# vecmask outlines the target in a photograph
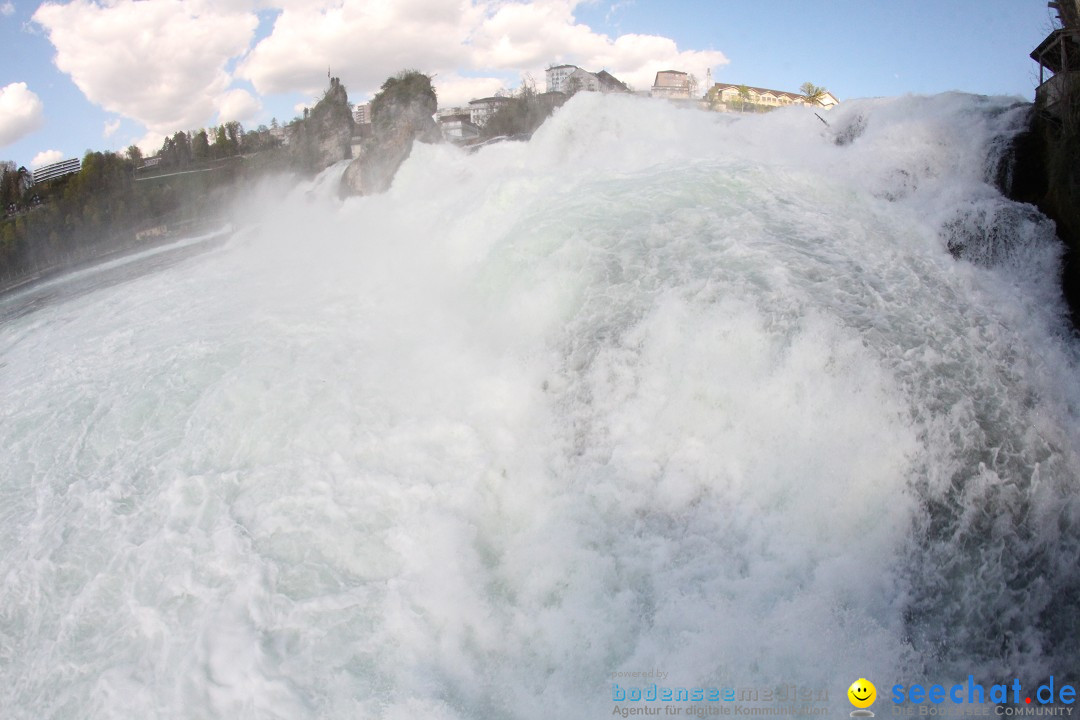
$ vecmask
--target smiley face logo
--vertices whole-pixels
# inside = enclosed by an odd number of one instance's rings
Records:
[[[848,690],[848,697],[853,706],[862,709],[867,708],[873,704],[876,699],[876,688],[872,683],[864,678],[860,678],[851,685]]]

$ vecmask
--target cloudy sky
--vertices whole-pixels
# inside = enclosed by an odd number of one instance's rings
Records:
[[[1032,98],[1038,70],[1027,55],[1051,27],[1046,0],[584,0],[0,0],[0,158],[30,166],[81,155],[87,150],[120,150],[133,143],[157,147],[165,135],[237,119],[249,128],[291,119],[325,89],[328,70],[341,78],[354,102],[368,100],[387,76],[407,67],[433,74],[442,107],[517,86],[526,72],[543,88],[544,68],[552,63],[573,63],[594,71],[604,68],[637,89],[648,89],[657,70],[678,69],[720,81],[794,91],[806,80],[825,86],[841,99],[954,90]]]

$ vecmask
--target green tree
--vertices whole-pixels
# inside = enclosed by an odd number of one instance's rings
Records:
[[[136,170],[143,164],[143,155],[139,147],[133,144],[127,148],[126,153],[129,161]]]
[[[8,206],[17,202],[20,195],[17,190],[17,170],[14,162],[10,161],[0,162],[0,209],[6,214]]]
[[[721,97],[719,89],[719,86],[714,84],[708,91],[705,97],[708,106],[710,110],[717,110],[721,102]]]
[[[208,135],[205,129],[200,129],[192,138],[192,153],[193,159],[197,162],[204,162],[210,158],[210,151]]]
[[[217,159],[223,158],[229,156],[228,145],[228,140],[225,126],[218,126],[210,129],[214,137],[214,141],[211,147],[211,157]]]
[[[501,105],[482,128],[481,135],[486,138],[533,133],[553,112],[556,107],[554,103],[541,98],[535,90],[535,83],[526,75],[518,92],[511,95],[509,101]]]
[[[740,85],[737,89],[739,97],[740,107],[740,111],[745,111],[747,106],[750,102],[751,97],[749,88],[745,85]]]
[[[813,106],[821,104],[827,91],[824,87],[817,86],[810,82],[806,82],[800,86],[800,90],[807,104]]]
[[[187,134],[182,131],[177,131],[172,138],[175,146],[176,160],[177,165],[181,167],[189,165],[192,159],[192,154],[190,140]]]
[[[241,141],[244,132],[241,124],[236,121],[231,121],[224,124],[226,135],[226,145],[228,152],[228,156],[233,156],[239,154],[241,147]]]

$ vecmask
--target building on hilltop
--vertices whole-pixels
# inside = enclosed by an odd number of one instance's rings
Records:
[[[66,175],[79,172],[81,167],[81,160],[73,158],[43,166],[33,171],[33,184],[38,184],[46,181],[55,179]]]
[[[454,108],[454,112],[439,112],[438,121],[443,137],[450,142],[457,144],[468,144],[477,140],[480,134],[480,128],[472,122],[470,111],[459,108]]]
[[[599,84],[601,92],[608,93],[615,92],[630,93],[631,89],[624,83],[616,78],[605,70],[600,70],[595,76]]]
[[[656,98],[690,100],[696,93],[696,80],[690,75],[685,72],[673,70],[664,70],[656,73],[654,83],[651,89],[650,95]]]
[[[722,111],[756,111],[794,105],[808,105],[806,98],[802,94],[757,87],[715,83],[706,95],[706,100],[710,108]],[[827,109],[839,104],[838,100],[827,90],[815,105]]]
[[[470,121],[475,125],[479,127],[483,127],[499,108],[508,103],[510,99],[506,97],[496,96],[484,98],[476,99],[469,101],[469,109]]]
[[[600,92],[604,93],[619,92],[628,93],[631,89],[605,70],[594,73],[585,70],[575,65],[560,65],[546,68],[546,93],[561,93],[565,95],[571,95],[579,91]]]
[[[1066,116],[1065,109],[1072,99],[1080,95],[1080,0],[1057,0],[1048,5],[1057,10],[1062,27],[1053,30],[1029,56],[1039,64],[1039,85],[1036,89],[1036,106],[1056,119]]]
[[[561,65],[546,69],[546,86],[547,92],[558,92],[568,95],[578,91],[590,91],[594,92],[600,90],[600,83],[594,74],[573,65]]]
[[[371,102],[366,102],[368,103],[356,104],[354,111],[354,122],[358,125],[372,124],[371,109]]]

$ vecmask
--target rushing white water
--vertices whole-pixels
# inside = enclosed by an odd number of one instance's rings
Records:
[[[1062,678],[1077,669],[1080,530],[1080,353],[1067,331],[1056,279],[1060,252],[1048,220],[1003,198],[989,182],[998,149],[1024,118],[1008,101],[956,95],[847,103],[828,114],[829,129],[802,108],[745,118],[678,109],[662,103],[579,94],[527,143],[505,143],[468,155],[448,146],[417,146],[387,195],[339,202],[326,178],[279,201],[253,199],[237,222],[258,224],[221,248],[23,313],[9,311],[0,329],[0,709],[11,718],[584,718],[610,715],[612,673],[661,669],[671,686],[798,685],[827,688],[843,713],[850,681],[871,677],[883,696],[894,682]]]

